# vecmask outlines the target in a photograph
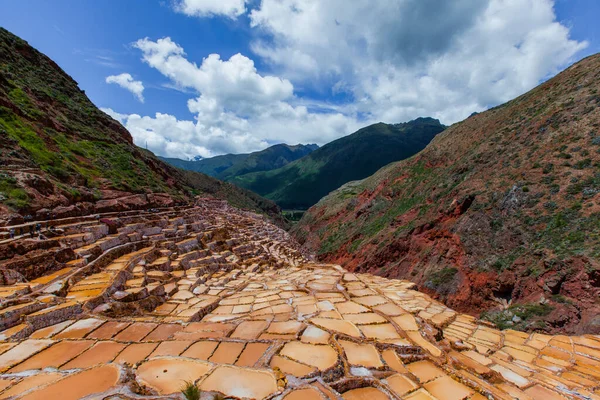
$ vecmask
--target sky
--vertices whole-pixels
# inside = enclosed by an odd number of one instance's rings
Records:
[[[107,0],[97,1],[63,0],[1,0],[0,5],[0,25],[24,39],[58,63],[74,79],[96,105],[122,123],[130,131],[136,144],[162,156],[184,158],[256,151],[277,143],[315,143],[322,145],[375,122],[398,123],[425,116],[437,118],[444,124],[451,124],[524,93],[577,60],[600,51],[599,0],[168,0]]]

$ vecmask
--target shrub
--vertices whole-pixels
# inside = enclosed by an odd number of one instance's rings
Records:
[[[568,298],[562,295],[558,294],[552,296],[552,300],[558,303],[565,304],[572,304],[572,301]]]
[[[579,161],[574,164],[573,167],[580,170],[588,167],[591,166],[591,159],[589,158],[585,158],[587,159],[581,160]]]
[[[543,328],[544,322],[538,319],[547,315],[555,308],[547,304],[532,303],[513,305],[507,309],[499,311],[491,311],[482,313],[480,317],[493,323],[500,329],[506,329],[510,328],[520,330],[534,328]]]
[[[181,393],[182,393],[186,400],[199,400],[201,395],[201,391],[200,390],[193,382],[187,381],[186,381],[183,388],[181,389]]]

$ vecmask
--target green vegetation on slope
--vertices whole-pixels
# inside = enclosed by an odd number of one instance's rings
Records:
[[[251,190],[273,200],[285,209],[307,209],[333,190],[348,182],[365,178],[387,164],[410,157],[422,149],[439,133],[446,128],[436,120],[431,118],[420,118],[411,122],[393,125],[380,123],[364,128],[350,135],[329,143],[306,156],[281,168],[269,171],[244,174],[231,179],[233,183]]]
[[[42,208],[83,201],[92,203],[102,198],[102,190],[135,193],[166,193],[176,201],[190,201],[193,195],[208,195],[229,200],[234,205],[280,217],[276,204],[250,192],[197,173],[185,173],[158,160],[153,154],[134,145],[131,136],[123,126],[97,108],[78,87],[76,82],[47,57],[35,50],[23,40],[0,28],[0,151],[0,205],[17,211],[32,212]]]
[[[187,161],[174,158],[166,158],[158,157],[164,161],[172,165],[182,169],[204,173],[222,180],[229,180],[237,176],[253,172],[263,171],[267,171],[282,167],[308,154],[319,147],[316,145],[303,145],[301,144],[293,146],[285,144],[278,144],[261,151],[247,154],[230,154],[208,158],[196,161]]]

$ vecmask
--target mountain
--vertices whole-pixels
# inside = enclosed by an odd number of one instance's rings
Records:
[[[269,214],[279,219],[279,209],[274,203],[250,192],[201,174],[183,172],[157,159],[153,154],[134,145],[131,135],[122,125],[98,109],[78,87],[76,82],[51,60],[8,31],[0,28],[0,188],[0,220],[19,219],[16,211],[41,218],[50,213],[60,216],[70,216],[99,211],[121,210],[188,203],[195,195],[212,196],[228,200],[233,205]]]
[[[222,180],[228,180],[236,176],[252,172],[263,171],[267,171],[282,167],[310,153],[319,147],[315,144],[304,145],[300,144],[296,145],[278,144],[261,151],[245,154],[230,154],[197,160],[189,161],[173,158],[166,158],[158,157],[164,161],[172,165],[182,169],[199,172],[215,177]]]
[[[323,199],[306,213],[294,230],[294,235],[309,249],[317,251],[321,260],[340,263],[353,271],[369,271],[383,276],[410,280],[451,307],[474,314],[479,314],[503,327],[530,330],[600,333],[600,54],[585,59],[529,92],[503,105],[475,115],[448,128],[415,157],[387,166],[366,179],[345,185]]]
[[[160,159],[175,167],[190,171],[200,172],[210,176],[215,177],[221,172],[232,166],[237,162],[243,162],[249,154],[228,154],[226,155],[218,156],[210,158],[206,158],[198,161],[191,161],[174,158],[157,157]]]
[[[308,155],[279,169],[236,176],[230,179],[232,183],[251,190],[274,201],[285,209],[307,209],[333,190],[350,181],[364,178],[391,162],[408,158],[424,148],[435,136],[445,128],[439,121],[431,118],[420,118],[410,122],[392,125],[381,123],[372,125],[327,144]]]
[[[235,164],[218,174],[218,178],[229,181],[236,177],[251,173],[257,172],[268,171],[283,167],[288,164],[301,158],[311,153],[319,148],[316,144],[290,146],[285,144],[278,144],[259,152],[249,154],[244,160]]]

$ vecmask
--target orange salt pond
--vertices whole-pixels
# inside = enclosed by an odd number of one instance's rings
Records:
[[[260,399],[264,398],[278,390],[277,383],[275,376],[272,372],[264,370],[255,370],[230,366],[222,366],[217,368],[205,379],[200,383],[200,389],[208,391],[217,391],[229,396],[233,396],[241,398],[251,398]]]
[[[386,394],[376,388],[372,388],[368,387],[369,388],[363,388],[355,389],[345,392],[342,396],[344,400],[387,400],[390,398]]]
[[[310,388],[302,389],[296,390],[288,394],[284,398],[284,400],[324,400],[323,396],[317,390]]]
[[[144,360],[151,354],[158,345],[157,343],[135,343],[128,346],[116,357],[115,362],[120,364],[127,363],[132,365]]]
[[[335,331],[350,336],[358,338],[362,336],[359,330],[355,325],[348,321],[342,320],[323,318],[312,318],[309,322],[315,325],[326,330]]]
[[[40,373],[38,374],[26,377],[22,380],[5,391],[0,395],[0,399],[6,399],[12,396],[20,395],[28,391],[58,380],[64,376],[59,373]]]
[[[338,354],[334,349],[327,345],[314,345],[297,342],[288,342],[283,348],[280,353],[280,354],[303,363],[317,368],[321,370],[325,370],[335,365],[338,359]]]
[[[140,384],[146,385],[155,390],[159,395],[165,395],[179,392],[187,382],[194,382],[206,374],[212,367],[210,364],[189,359],[169,358],[152,359],[141,364],[138,368],[136,374]]]
[[[104,392],[115,386],[118,382],[120,377],[120,372],[119,368],[113,365],[104,365],[75,374],[31,392],[23,397],[22,400],[75,400],[98,393]]]
[[[286,374],[292,375],[296,377],[303,377],[313,373],[317,370],[316,368],[276,355],[271,359],[270,367],[274,368],[278,368]]]
[[[12,366],[26,359],[37,352],[53,344],[53,342],[49,340],[31,340],[31,339],[22,342],[14,347],[11,348],[0,355],[0,372],[4,372]]]
[[[340,343],[343,348],[349,363],[356,366],[363,366],[369,368],[378,368],[383,366],[377,349],[372,344],[359,344],[348,341],[340,341]]]
[[[417,389],[419,386],[414,382],[410,379],[404,375],[398,374],[386,378],[386,380],[388,385],[395,394],[399,396],[402,396],[413,390]]]

